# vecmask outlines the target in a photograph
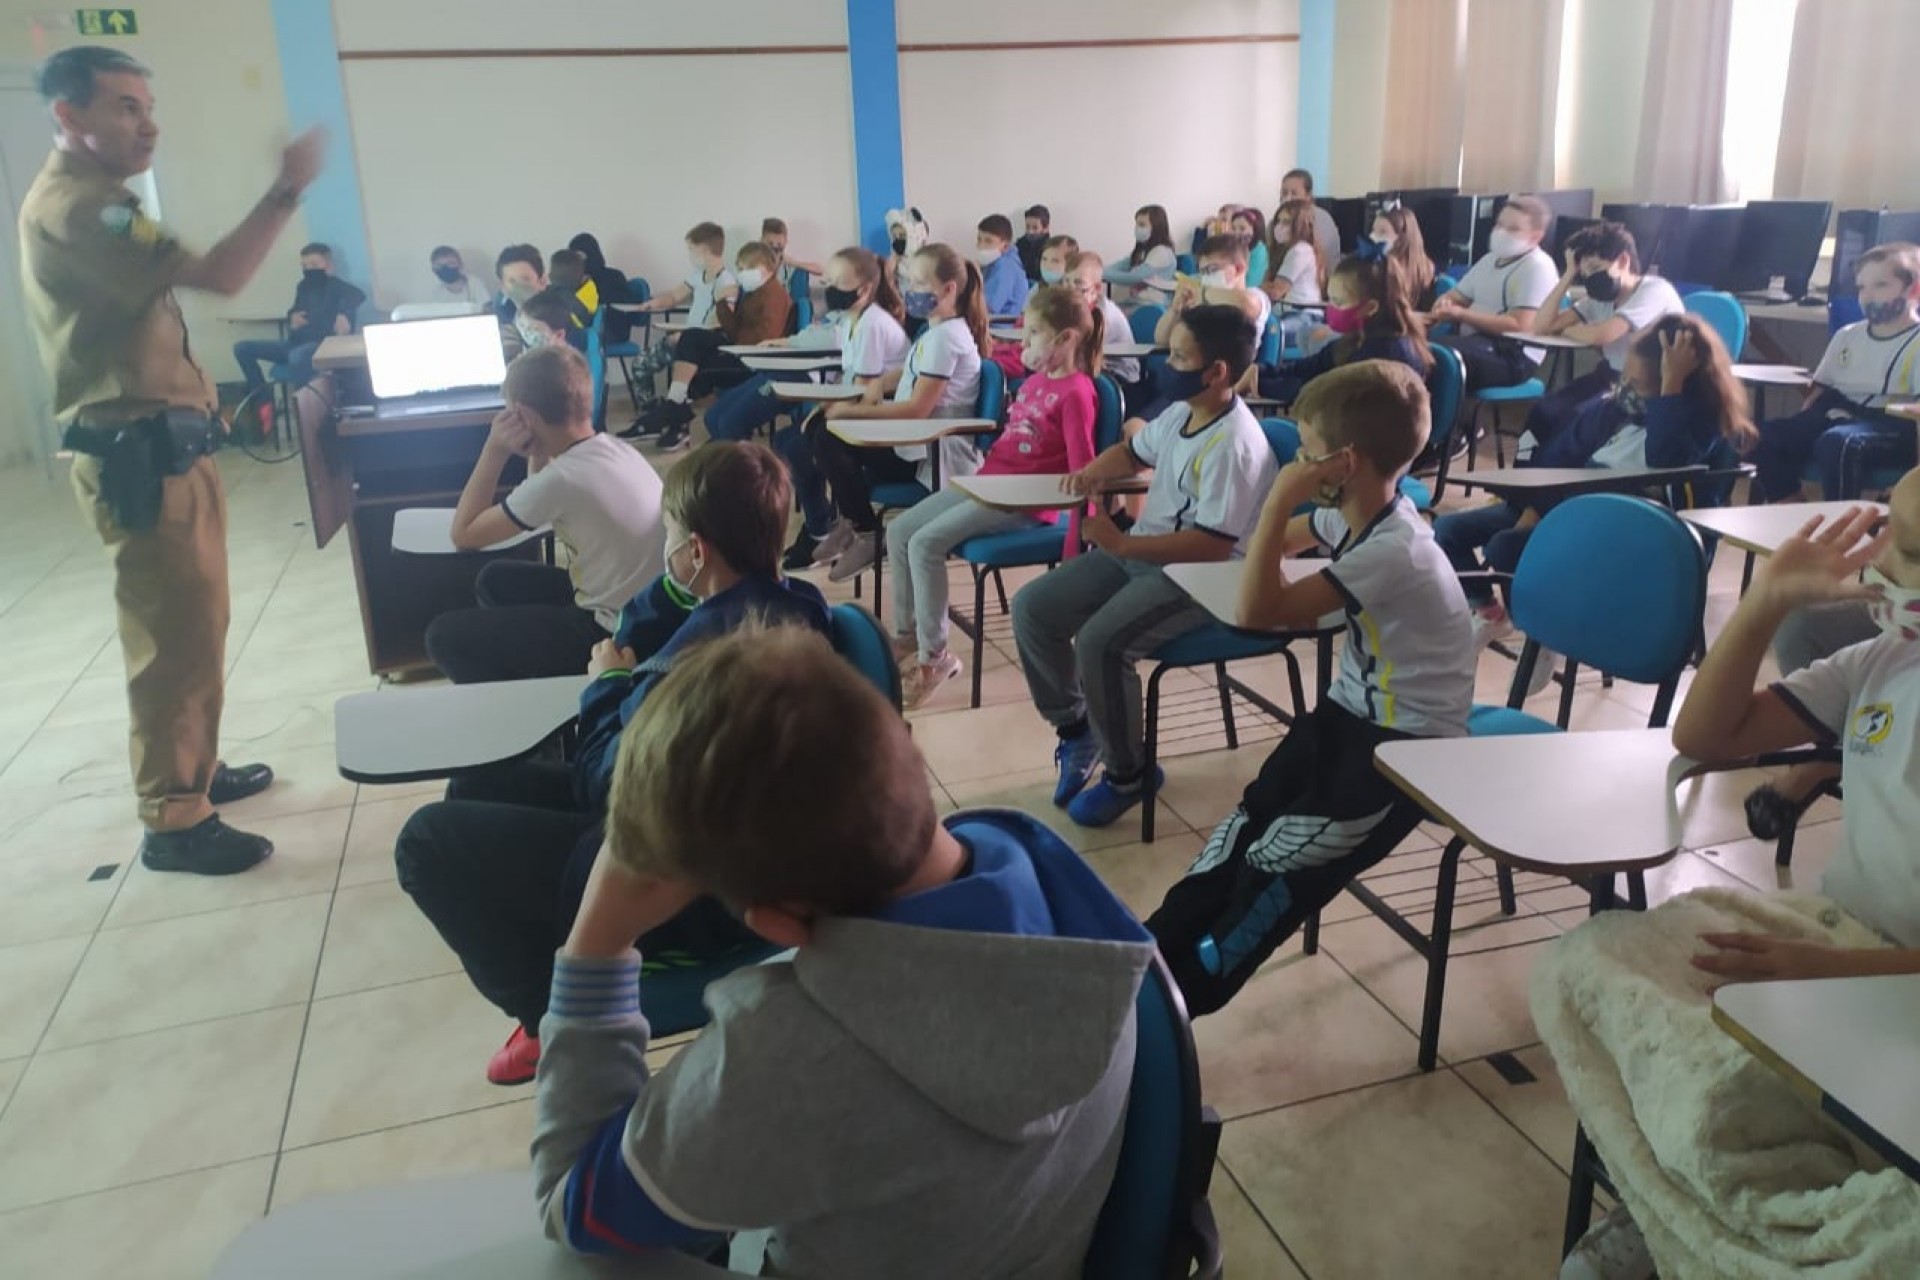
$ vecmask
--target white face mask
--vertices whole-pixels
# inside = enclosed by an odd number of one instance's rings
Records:
[[[1396,236],[1390,234],[1375,234],[1369,238],[1383,250],[1390,250],[1396,242]]]
[[[1869,604],[1870,616],[1882,632],[1909,641],[1920,640],[1920,591],[1900,586],[1875,567],[1867,567],[1863,580],[1880,589],[1881,595]]]
[[[742,292],[752,293],[766,283],[769,277],[768,272],[764,269],[757,266],[738,270],[735,275]]]
[[[1201,284],[1207,288],[1225,288],[1230,287],[1230,281],[1226,272],[1216,269],[1203,272],[1200,277]]]
[[[1531,242],[1503,228],[1496,227],[1491,232],[1489,238],[1489,246],[1492,253],[1499,258],[1508,258],[1520,256],[1530,251],[1533,247]]]
[[[1002,256],[1002,250],[997,248],[989,247],[976,248],[975,255],[976,262],[983,268],[990,266]]]
[[[1149,240],[1151,235],[1151,228],[1137,224],[1134,226],[1134,239],[1137,244],[1144,244]]]
[[[1054,339],[1042,339],[1036,333],[1026,338],[1021,351],[1021,361],[1027,369],[1037,372],[1045,371],[1051,360],[1055,344]]]

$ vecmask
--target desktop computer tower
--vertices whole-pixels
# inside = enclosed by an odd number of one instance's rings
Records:
[[[1448,199],[1448,237],[1441,254],[1443,270],[1462,273],[1487,252],[1490,233],[1499,210],[1508,197],[1504,194],[1460,195]]]
[[[1395,201],[1412,213],[1420,229],[1428,256],[1434,261],[1437,270],[1444,270],[1451,230],[1451,203],[1458,194],[1458,188],[1429,188],[1373,192],[1366,197],[1366,224],[1368,228],[1382,208]]]
[[[1340,239],[1338,250],[1341,254],[1352,252],[1371,228],[1366,199],[1318,197],[1315,202],[1321,208],[1327,211],[1334,223]]]

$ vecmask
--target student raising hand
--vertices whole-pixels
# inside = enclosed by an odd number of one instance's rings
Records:
[[[1881,517],[1874,508],[1858,506],[1827,522],[1816,516],[1785,542],[1766,560],[1753,585],[1754,592],[1764,592],[1770,604],[1782,609],[1875,598],[1879,588],[1859,581],[1858,573],[1878,558],[1893,538],[1891,525],[1873,532]]]

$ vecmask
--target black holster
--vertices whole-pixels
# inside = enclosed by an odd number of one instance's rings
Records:
[[[186,474],[200,458],[212,452],[216,438],[216,424],[203,412],[174,408],[129,423],[95,423],[79,419],[65,429],[62,442],[65,448],[101,459],[101,496],[118,527],[132,533],[151,530],[158,522],[162,506],[164,478]]]

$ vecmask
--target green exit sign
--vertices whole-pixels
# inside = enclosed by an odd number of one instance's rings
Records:
[[[78,9],[76,13],[78,32],[84,36],[127,36],[139,33],[135,11],[131,9]]]

